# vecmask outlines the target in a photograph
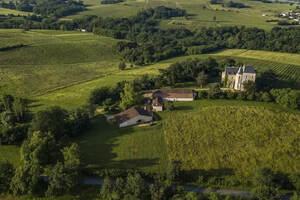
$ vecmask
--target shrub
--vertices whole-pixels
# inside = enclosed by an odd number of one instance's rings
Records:
[[[126,69],[126,65],[125,62],[120,62],[119,65],[119,69],[121,70],[125,70]]]
[[[207,91],[199,91],[197,94],[197,98],[200,99],[206,99],[208,94]]]
[[[236,99],[239,100],[246,100],[247,98],[245,94],[246,93],[241,92],[237,94]]]
[[[294,173],[290,175],[289,178],[289,179],[293,186],[296,191],[300,192],[300,174],[298,173]]]
[[[237,93],[235,92],[227,92],[227,98],[230,99],[236,99],[237,95]]]
[[[255,94],[248,94],[246,98],[248,99],[246,100],[253,101],[254,101],[256,97]]]
[[[271,102],[272,100],[271,95],[267,92],[263,92],[265,93],[262,93],[261,97],[261,101],[266,102]]]

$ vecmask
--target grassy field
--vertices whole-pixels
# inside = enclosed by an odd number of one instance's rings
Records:
[[[257,168],[264,167],[269,167],[276,171],[280,171],[286,173],[299,173],[300,159],[298,153],[300,146],[298,142],[300,135],[300,115],[289,114],[280,112],[275,112],[264,108],[242,107],[220,107],[214,106],[212,107],[198,109],[192,113],[177,113],[168,116],[163,125],[166,141],[168,148],[168,154],[171,159],[181,161],[185,170],[218,170],[227,171],[240,177],[247,177],[253,174]]]
[[[94,124],[88,132],[78,139],[83,155],[83,161],[88,167],[95,168],[101,167],[102,168],[121,168],[130,169],[135,168],[160,172],[166,168],[167,164],[167,151],[162,132],[161,125],[156,125],[152,127],[135,127],[120,129],[113,125],[107,123],[104,116],[99,116],[94,120]]]
[[[175,18],[168,20],[164,20],[161,24],[161,28],[184,26],[194,29],[204,26],[222,26],[243,25],[251,27],[257,27],[265,29],[271,29],[276,24],[265,22],[270,19],[275,19],[274,15],[283,11],[289,10],[294,7],[287,4],[277,4],[279,3],[265,4],[260,2],[252,1],[239,0],[236,2],[241,2],[249,6],[249,8],[240,9],[232,8],[225,8],[220,5],[210,5],[209,0],[188,0],[190,1],[182,0],[152,0],[150,5],[146,5],[144,0],[129,0],[123,3],[111,5],[101,5],[99,0],[84,0],[84,2],[87,6],[87,10],[78,14],[61,19],[66,20],[86,15],[96,15],[104,17],[126,17],[135,15],[137,11],[152,6],[157,6],[162,5],[170,7],[176,7],[184,9],[191,15],[187,18]],[[215,22],[212,18],[216,16],[217,20]],[[263,13],[269,15],[265,17],[262,16]]]

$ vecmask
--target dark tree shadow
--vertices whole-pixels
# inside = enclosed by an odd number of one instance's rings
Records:
[[[90,169],[102,169],[106,168],[127,169],[132,169],[148,167],[158,164],[159,158],[141,159],[134,159],[114,160],[119,156],[113,150],[120,144],[116,143],[120,138],[133,133],[134,132],[133,127],[122,128],[118,128],[115,124],[108,123],[103,115],[99,115],[92,120],[91,126],[89,130],[81,136],[76,138],[76,142],[81,146],[83,164]],[[128,151],[131,149],[125,150]]]
[[[180,110],[188,111],[189,110],[193,110],[193,107],[191,106],[187,106],[181,105],[183,106],[175,106],[175,108],[176,112],[177,110],[181,111]]]

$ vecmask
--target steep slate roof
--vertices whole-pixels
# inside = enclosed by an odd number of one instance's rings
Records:
[[[246,66],[244,72],[245,73],[256,73],[255,68],[254,70],[253,66]]]
[[[122,123],[134,118],[140,115],[147,116],[152,116],[149,112],[143,109],[139,108],[131,107],[133,108],[131,108],[120,113],[116,115],[115,114],[115,119],[118,124],[122,124]]]
[[[163,90],[157,90],[153,92],[153,98],[161,97],[162,98],[194,98],[193,90],[187,89],[165,89]]]
[[[234,75],[238,72],[239,68],[237,67],[226,67],[225,70],[226,73],[232,75]]]
[[[226,67],[225,70],[226,74],[230,75],[234,75],[238,73],[238,74],[249,73],[256,73],[255,69],[251,66],[246,66],[242,67]]]

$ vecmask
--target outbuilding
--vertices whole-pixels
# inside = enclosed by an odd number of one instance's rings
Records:
[[[141,108],[137,108],[133,107],[118,114],[114,117],[117,123],[120,128],[125,127],[136,125],[138,124],[151,122],[153,121],[153,117],[152,113],[148,112],[148,111]]]

